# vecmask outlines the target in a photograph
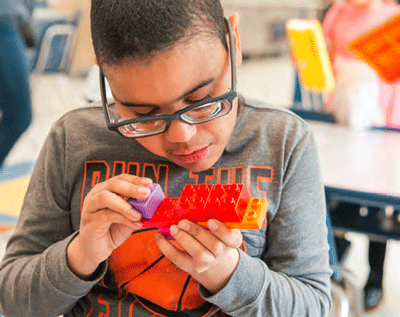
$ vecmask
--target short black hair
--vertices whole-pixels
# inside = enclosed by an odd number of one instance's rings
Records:
[[[128,59],[149,59],[158,52],[169,50],[177,44],[193,38],[195,35],[204,34],[219,39],[227,49],[224,15],[220,0],[91,0],[91,28],[93,45],[99,64],[119,65]]]

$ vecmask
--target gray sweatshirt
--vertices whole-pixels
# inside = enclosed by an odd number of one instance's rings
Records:
[[[307,123],[289,111],[240,97],[238,119],[232,136],[221,158],[211,169],[198,173],[193,173],[149,152],[136,141],[127,139],[107,130],[102,107],[81,108],[67,113],[53,125],[37,161],[15,231],[9,242],[0,270],[0,312],[8,317],[36,316],[149,316],[327,316],[330,308],[330,276],[324,191],[319,168],[316,148],[311,130]],[[129,252],[114,252],[110,258],[100,265],[90,281],[81,280],[69,270],[66,260],[67,246],[79,230],[81,207],[85,196],[95,184],[121,173],[126,173],[149,177],[161,185],[167,197],[179,197],[185,184],[227,184],[232,183],[245,184],[253,197],[268,198],[267,225],[260,230],[243,230],[244,243],[237,268],[226,286],[216,294],[211,294],[184,272],[175,267],[154,245],[154,230],[138,230],[124,243],[129,243]],[[130,269],[118,270],[120,263],[130,264]],[[188,307],[195,302],[198,307]]]

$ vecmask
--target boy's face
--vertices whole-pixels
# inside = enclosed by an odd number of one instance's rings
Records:
[[[112,91],[115,103],[122,118],[135,118],[148,115],[171,114],[193,103],[204,99],[221,95],[227,92],[231,87],[230,61],[229,54],[218,40],[205,40],[197,37],[184,44],[178,44],[169,51],[158,53],[149,60],[127,62],[119,66],[103,66],[103,70]],[[224,116],[205,123],[190,125],[179,120],[171,121],[169,127],[163,134],[136,139],[140,144],[151,152],[187,169],[196,172],[208,169],[220,158],[229,140],[235,126],[237,115],[237,97],[233,103],[232,111]]]

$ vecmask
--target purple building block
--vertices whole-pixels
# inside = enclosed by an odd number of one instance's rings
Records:
[[[146,199],[141,199],[129,198],[128,201],[132,206],[142,214],[143,218],[147,219],[151,219],[163,200],[164,200],[165,196],[159,184],[153,183],[150,188],[151,192],[149,197]]]

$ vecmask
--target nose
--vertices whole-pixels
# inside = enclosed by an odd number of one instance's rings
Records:
[[[196,133],[197,131],[197,126],[188,124],[178,119],[170,122],[168,129],[164,132],[165,136],[169,142],[176,143],[180,143],[189,141]]]

